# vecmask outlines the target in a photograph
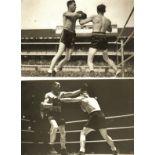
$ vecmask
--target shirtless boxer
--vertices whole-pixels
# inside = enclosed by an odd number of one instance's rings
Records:
[[[99,104],[95,98],[89,96],[87,92],[88,91],[83,91],[81,95],[79,97],[73,98],[62,98],[61,101],[63,102],[67,102],[67,103],[71,102],[75,102],[80,103],[80,105],[83,111],[88,113],[89,117],[88,121],[84,126],[80,134],[80,150],[79,155],[85,155],[85,151],[86,135],[92,131],[95,130],[99,130],[99,131],[101,135],[106,141],[109,145],[110,146],[113,153],[113,155],[118,155],[118,152],[111,137],[108,135],[106,125],[106,121],[104,113],[102,112],[100,107]]]
[[[65,121],[62,115],[61,103],[60,98],[70,97],[78,95],[81,91],[82,90],[78,90],[71,92],[65,92],[61,91],[61,86],[59,82],[54,82],[52,85],[52,90],[49,92],[45,94],[45,98],[43,102],[42,101],[41,106],[44,112],[46,113],[51,127],[50,128],[50,142],[51,148],[50,150],[51,154],[56,152],[54,148],[54,144],[56,137],[57,130],[59,129],[60,133],[61,152],[61,155],[66,155],[68,154],[66,150],[66,144],[65,146],[66,141],[65,126]]]
[[[112,32],[111,21],[109,19],[104,16],[104,14],[106,10],[106,6],[102,4],[97,6],[97,13],[99,14],[86,18],[88,19],[82,19],[79,21],[81,25],[83,25],[87,23],[92,22],[93,24],[93,29],[91,43],[88,54],[88,58],[87,61],[90,72],[90,75],[94,75],[94,69],[93,60],[94,56],[99,49],[104,50],[103,55],[103,59],[113,68],[115,72],[115,76],[116,76],[120,73],[119,72],[116,65],[115,64],[108,56],[108,52],[107,47],[108,49],[108,44],[106,36],[106,31]]]
[[[77,19],[82,19],[86,18],[86,15],[76,12],[75,13],[76,8],[76,4],[74,0],[69,0],[67,3],[67,5],[68,11],[64,12],[63,15],[63,30],[61,34],[59,46],[58,51],[54,57],[51,62],[50,68],[48,70],[49,75],[54,76],[55,76],[57,71],[61,70],[65,63],[69,61],[71,56],[71,54],[73,50],[74,43],[76,35],[75,31],[75,27]],[[66,51],[65,58],[60,61],[56,68],[55,69],[55,65],[58,60],[62,54],[66,49]]]

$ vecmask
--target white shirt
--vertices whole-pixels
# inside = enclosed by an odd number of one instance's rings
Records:
[[[87,97],[89,98],[85,98],[82,100],[81,107],[82,105],[82,110],[84,110],[84,111],[89,113],[89,114],[95,111],[101,111],[101,109],[96,99],[91,97]]]

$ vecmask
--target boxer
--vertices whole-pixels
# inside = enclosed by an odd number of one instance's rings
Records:
[[[81,91],[82,90],[78,90],[71,92],[65,92],[61,91],[61,86],[59,82],[53,82],[52,86],[52,90],[49,92],[45,94],[45,98],[43,102],[41,102],[41,107],[43,112],[44,111],[46,113],[51,127],[50,128],[50,143],[51,147],[50,152],[52,153],[56,153],[54,146],[54,144],[56,137],[57,130],[59,129],[60,133],[61,152],[61,155],[65,155],[69,154],[67,152],[65,143],[66,143],[65,123],[65,122],[64,118],[62,114],[62,110],[60,98],[65,97],[70,97],[78,95]]]
[[[97,15],[94,15],[89,17],[85,19],[80,19],[80,24],[83,25],[87,23],[92,22],[93,26],[93,30],[92,35],[90,48],[89,49],[87,63],[89,68],[90,74],[90,76],[94,75],[94,69],[93,60],[95,55],[98,49],[103,50],[103,59],[108,63],[110,67],[112,67],[115,72],[115,76],[116,76],[121,72],[119,71],[118,71],[117,67],[113,61],[113,60],[108,57],[108,43],[107,39],[106,34],[107,31],[111,32],[112,30],[111,22],[107,17],[106,18],[104,14],[106,11],[106,6],[102,4],[101,4],[97,6]]]
[[[48,74],[51,76],[56,76],[56,73],[61,70],[62,70],[62,67],[69,61],[74,47],[75,37],[76,37],[75,28],[77,19],[85,19],[87,15],[82,12],[83,11],[75,12],[76,8],[76,4],[74,0],[70,0],[67,2],[67,6],[68,10],[67,11],[63,13],[63,28],[60,39],[58,51],[54,57],[51,62],[50,68],[48,70]],[[64,60],[63,58],[58,64],[56,68],[55,67],[56,64],[58,60],[62,54],[66,49]]]
[[[105,139],[109,146],[110,146],[113,153],[113,155],[118,155],[118,151],[116,148],[112,139],[108,134],[107,132],[106,121],[104,113],[102,112],[100,107],[99,104],[95,98],[89,96],[88,92],[87,91],[83,91],[81,95],[79,97],[73,98],[61,98],[61,101],[64,102],[68,103],[71,102],[75,102],[80,103],[81,108],[83,111],[88,113],[89,117],[88,121],[84,126],[80,134],[80,151],[78,155],[85,155],[85,148],[86,138],[87,134],[94,130],[98,130],[103,138]]]

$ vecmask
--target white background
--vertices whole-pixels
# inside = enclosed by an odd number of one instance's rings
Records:
[[[21,135],[20,129],[21,124],[20,123],[21,119],[20,114],[21,109],[20,104],[21,97],[20,86],[21,81],[20,72],[20,27],[21,29],[20,16],[21,12],[20,8],[21,6],[20,1],[6,0],[8,1],[1,1],[0,10],[0,17],[1,21],[0,32],[0,71],[1,75],[0,82],[1,93],[0,110],[0,154],[9,155],[20,155],[21,153],[20,135]],[[135,66],[135,121],[135,155],[150,155],[154,154],[155,144],[154,140],[155,138],[155,83],[155,38],[154,40],[155,34],[155,24],[154,19],[155,9],[155,5],[153,0],[135,0]]]

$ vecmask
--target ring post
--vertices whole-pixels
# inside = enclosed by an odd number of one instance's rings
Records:
[[[116,57],[116,63],[118,66],[119,62],[119,53],[118,48],[118,44],[117,42],[117,46]]]
[[[124,74],[124,46],[123,39],[121,39],[121,57],[122,67],[121,74],[122,72],[122,77],[126,76]]]

